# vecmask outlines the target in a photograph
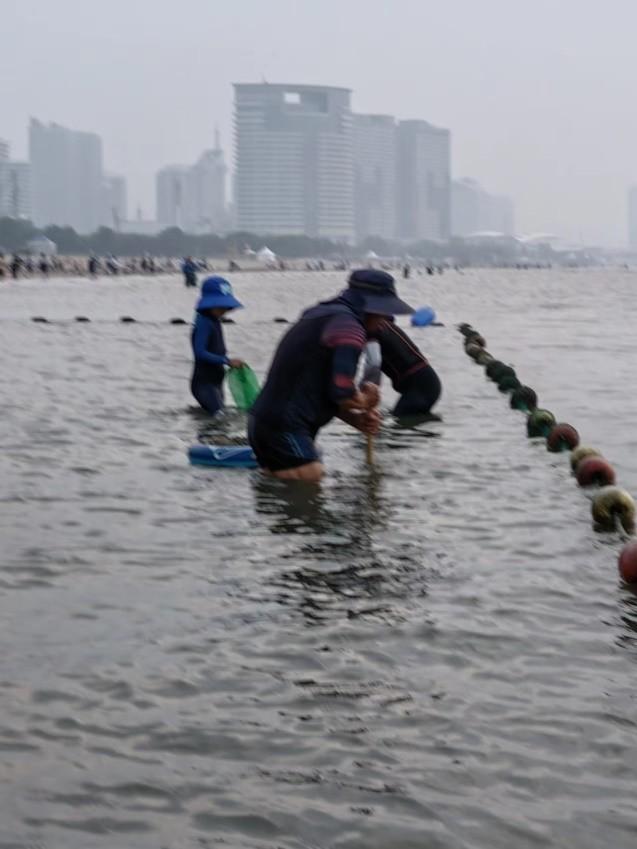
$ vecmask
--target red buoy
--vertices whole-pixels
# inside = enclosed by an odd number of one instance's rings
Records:
[[[547,438],[547,447],[549,451],[557,452],[575,449],[579,444],[579,435],[576,429],[569,424],[563,423],[558,423],[553,426]]]
[[[620,553],[618,565],[620,574],[623,580],[628,583],[633,583],[637,582],[637,541],[630,541]]]
[[[579,485],[585,487],[594,485],[603,486],[614,484],[616,478],[614,469],[605,459],[599,456],[591,456],[583,458],[577,466],[576,477]]]

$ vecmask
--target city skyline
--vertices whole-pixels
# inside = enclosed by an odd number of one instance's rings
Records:
[[[37,226],[70,226],[80,233],[94,232],[98,225],[126,232],[157,232],[173,226],[189,233],[222,233],[234,229],[266,235],[304,235],[352,244],[371,237],[408,242],[422,240],[445,241],[457,233],[451,227],[450,131],[421,120],[397,121],[393,116],[361,115],[350,112],[351,91],[344,88],[256,83],[235,85],[235,184],[237,189],[236,220],[232,222],[226,200],[226,165],[217,130],[214,149],[205,150],[193,165],[165,165],[156,174],[156,220],[128,220],[127,179],[104,171],[102,141],[96,134],[30,118],[30,163],[9,162],[9,145],[0,139],[0,214],[32,219]],[[475,230],[494,226],[481,206],[474,215]]]
[[[452,174],[472,176],[495,194],[508,194],[516,200],[518,232],[554,232],[569,239],[590,243],[626,244],[626,188],[637,180],[635,145],[637,115],[631,110],[634,51],[632,36],[637,19],[637,6],[625,0],[613,0],[614,13],[601,15],[595,5],[567,0],[559,4],[538,0],[532,7],[498,0],[456,0],[443,6],[426,0],[397,0],[390,8],[379,0],[301,4],[278,0],[266,5],[250,0],[224,5],[192,0],[179,12],[147,0],[94,7],[72,0],[49,4],[27,0],[3,10],[3,50],[0,56],[0,91],[4,108],[0,135],[11,143],[16,159],[26,158],[25,125],[30,114],[49,116],[68,126],[88,127],[102,136],[113,172],[127,174],[132,209],[141,204],[147,217],[154,207],[154,173],[167,162],[193,162],[203,146],[209,148],[217,122],[228,154],[232,123],[232,82],[261,79],[347,86],[355,92],[353,111],[365,114],[393,114],[402,119],[423,117],[436,126],[449,127],[454,135]]]

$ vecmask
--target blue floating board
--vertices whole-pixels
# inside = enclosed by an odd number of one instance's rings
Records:
[[[195,445],[189,448],[188,454],[191,464],[219,468],[257,468],[258,464],[250,446],[229,446]]]

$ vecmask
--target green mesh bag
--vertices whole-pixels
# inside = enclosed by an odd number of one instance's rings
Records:
[[[249,366],[245,365],[238,368],[231,368],[227,375],[227,382],[231,393],[237,407],[241,410],[246,411],[251,407],[260,392],[260,388],[257,376]]]

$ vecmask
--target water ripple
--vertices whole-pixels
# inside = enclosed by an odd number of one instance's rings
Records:
[[[637,595],[616,577],[619,535],[599,536],[591,529],[589,495],[576,488],[565,456],[548,454],[541,440],[527,440],[523,419],[465,355],[453,324],[469,319],[558,416],[578,427],[584,441],[605,451],[627,489],[637,492],[632,361],[636,312],[633,275],[621,272],[475,271],[427,279],[427,297],[447,327],[412,330],[444,379],[443,422],[399,427],[386,418],[376,444],[377,469],[364,466],[364,439],[335,422],[321,440],[331,474],[320,488],[290,487],[257,474],[189,468],[185,449],[198,440],[232,445],[244,439],[244,415],[234,411],[217,423],[194,408],[188,391],[189,329],[168,327],[169,317],[189,314],[195,297],[174,279],[34,282],[1,288],[4,414],[0,423],[3,558],[0,564],[0,611],[5,634],[0,690],[0,849],[47,847],[90,849],[225,846],[258,849],[633,849],[637,831],[634,669],[637,662]],[[249,308],[225,329],[229,347],[263,370],[281,330],[272,321],[285,303],[289,315],[342,284],[342,274],[245,274],[234,281]],[[400,283],[406,299],[423,302],[423,277]],[[45,307],[53,322],[44,328],[27,320]],[[62,322],[79,313],[95,319],[85,327]],[[123,328],[117,318],[128,313],[145,321]]]

